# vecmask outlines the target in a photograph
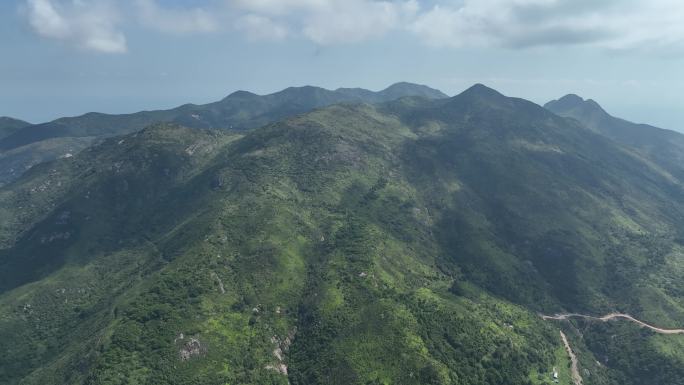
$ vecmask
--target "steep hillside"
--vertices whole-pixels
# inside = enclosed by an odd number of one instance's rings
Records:
[[[585,100],[578,96],[570,94],[548,103],[544,107],[559,115],[575,119],[590,128],[618,142],[635,149],[647,159],[654,162],[681,180],[684,180],[684,135],[674,131],[662,129],[644,124],[636,124],[610,115],[597,103],[591,99]]]
[[[628,323],[543,320],[538,313],[582,312],[596,314],[618,310],[663,327],[675,327],[684,316],[682,271],[684,192],[679,181],[629,148],[524,100],[510,98],[479,85],[451,99],[406,98],[380,105],[347,105],[324,108],[239,135],[161,124],[127,136],[108,140],[73,157],[37,166],[17,181],[0,189],[0,376],[12,384],[549,384],[555,367],[562,383],[571,384],[570,361],[559,337],[559,327],[567,334],[585,384],[676,384],[684,376],[683,335],[659,336]]]
[[[341,89],[332,91],[316,87],[292,87],[276,93],[262,96],[243,91],[236,92],[220,101],[203,105],[187,104],[170,110],[144,111],[131,114],[114,115],[99,113],[89,113],[78,117],[62,118],[43,124],[19,126],[17,121],[6,121],[7,129],[3,129],[5,121],[0,120],[0,171],[0,185],[9,182],[34,165],[69,153],[74,154],[103,138],[134,132],[156,122],[175,122],[191,128],[215,128],[237,130],[252,129],[291,116],[334,104],[347,102],[358,103],[375,103],[384,102],[407,96],[420,96],[430,98],[446,98],[444,94],[428,87],[409,83],[397,83],[382,91],[376,92],[360,89]]]

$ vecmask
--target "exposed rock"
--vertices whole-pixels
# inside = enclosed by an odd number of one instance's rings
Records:
[[[222,281],[220,277],[214,272],[212,272],[211,275],[217,282],[219,286],[219,290],[221,294],[225,294],[226,293],[223,282]]]
[[[288,370],[287,365],[283,364],[278,364],[280,365],[267,365],[266,364],[265,369],[269,370],[273,370],[278,372],[286,376],[288,375]]]
[[[274,356],[280,361],[284,361],[282,360],[284,359],[282,349],[279,347],[277,347],[273,352]]]
[[[288,334],[285,338],[281,341],[279,337],[275,335],[271,337],[271,343],[277,346],[273,351],[274,357],[278,360],[278,364],[274,365],[266,365],[264,369],[270,370],[274,370],[286,376],[288,375],[288,366],[284,363],[285,359],[284,355],[288,350],[293,341],[297,330],[295,326]]]
[[[178,337],[177,336],[174,340],[174,343],[177,343],[177,341],[185,339],[184,338],[184,334],[181,332]]]
[[[194,357],[197,357],[205,353],[206,353],[206,347],[202,345],[200,341],[196,338],[189,338],[187,342],[183,345],[179,351],[179,354],[181,361],[187,361]]]

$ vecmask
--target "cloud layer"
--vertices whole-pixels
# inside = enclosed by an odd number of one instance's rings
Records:
[[[82,1],[75,1],[68,3],[56,3],[50,0],[26,0],[26,13],[28,22],[35,32],[42,37],[63,41],[87,49],[109,53],[122,53],[127,51],[125,35],[116,29],[119,18],[118,10],[106,1],[88,2]]]
[[[419,8],[417,0],[388,1],[370,0],[237,0],[230,3],[233,10],[237,12],[246,11],[282,26],[287,26],[290,36],[298,35],[319,44],[324,45],[344,43],[352,43],[383,36],[391,31],[400,29],[412,21]]]
[[[459,2],[444,2],[420,14],[408,28],[428,43],[437,46],[499,46],[515,48],[550,45],[567,45],[588,44],[615,50],[680,46],[684,41],[684,3],[678,0],[466,0]]]
[[[202,6],[170,6],[165,0],[24,0],[27,21],[38,36],[62,41],[80,47],[108,53],[126,53],[125,29],[131,25],[171,34],[239,32],[249,39],[283,40],[289,38],[306,39],[320,45],[356,43],[395,34],[401,38],[413,36],[426,44],[438,47],[504,47],[516,49],[538,46],[588,45],[615,50],[650,49],[682,49],[684,44],[684,4],[679,0],[444,0],[440,1],[396,0],[205,0]]]

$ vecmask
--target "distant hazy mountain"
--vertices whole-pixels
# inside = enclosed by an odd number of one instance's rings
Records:
[[[0,188],[0,378],[8,385],[232,384],[351,385],[405,384],[538,385],[553,383],[554,367],[561,385],[571,385],[570,363],[558,331],[567,333],[585,385],[674,385],[684,378],[684,335],[659,335],[625,321],[543,321],[538,313],[579,312],[595,316],[619,310],[661,327],[680,327],[684,316],[684,191],[680,181],[630,147],[525,100],[507,97],[480,84],[449,99],[404,98],[376,105],[334,105],[242,132],[183,128],[175,124],[157,124],[126,136],[108,139],[72,157],[34,167],[16,181]],[[320,90],[298,89],[303,100]]]
[[[0,140],[14,133],[18,130],[25,127],[30,125],[30,123],[20,120],[8,117],[0,117]]]
[[[397,83],[380,92],[375,92],[362,89],[341,89],[333,91],[311,86],[288,88],[279,92],[263,96],[244,91],[238,91],[217,102],[201,105],[187,104],[170,110],[144,111],[131,114],[123,114],[115,115],[99,113],[90,113],[77,117],[61,118],[51,122],[32,126],[0,140],[0,150],[6,150],[48,138],[61,137],[103,137],[119,135],[136,131],[154,122],[176,122],[192,128],[218,128],[240,130],[255,128],[285,117],[309,111],[313,109],[344,102],[359,103],[375,103],[387,101],[406,96],[421,96],[431,98],[445,98],[445,94],[425,86],[406,83]]]
[[[13,179],[35,164],[78,152],[98,139],[134,132],[156,122],[175,122],[191,128],[214,128],[240,130],[255,128],[284,118],[329,105],[341,103],[379,103],[407,96],[419,96],[429,98],[445,98],[445,94],[425,86],[407,83],[398,83],[378,92],[361,89],[340,89],[332,91],[316,87],[292,87],[273,94],[262,96],[239,90],[220,101],[203,105],[188,104],[169,110],[147,111],[117,115],[98,113],[90,113],[76,117],[62,118],[46,123],[4,130],[0,120],[0,185]]]
[[[618,142],[634,148],[650,160],[655,162],[668,172],[676,175],[679,179],[684,180],[684,135],[674,131],[659,128],[644,124],[636,124],[610,115],[594,100],[585,100],[579,96],[573,94],[569,94],[560,99],[549,102],[544,107],[561,116],[572,118],[577,120],[586,126]]]

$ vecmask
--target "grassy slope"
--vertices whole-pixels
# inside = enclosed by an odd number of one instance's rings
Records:
[[[479,87],[456,98],[441,102],[407,99],[378,108],[367,106],[331,107],[260,129],[241,137],[160,126],[119,141],[111,140],[79,156],[40,168],[0,191],[3,213],[2,231],[4,284],[0,300],[1,366],[10,383],[173,384],[278,383],[544,384],[552,367],[564,364],[557,325],[539,320],[535,311],[577,310],[595,312],[619,308],[655,322],[662,315],[681,320],[681,285],[664,274],[676,262],[681,186],[628,151],[524,101],[508,99]],[[627,373],[625,367],[594,368],[597,336],[585,341],[571,336],[585,368],[592,368],[585,384],[613,383]],[[679,356],[673,342],[636,343],[629,362],[646,349],[656,357]],[[288,376],[269,368],[287,364]],[[660,368],[666,377],[675,373],[669,365]]]

